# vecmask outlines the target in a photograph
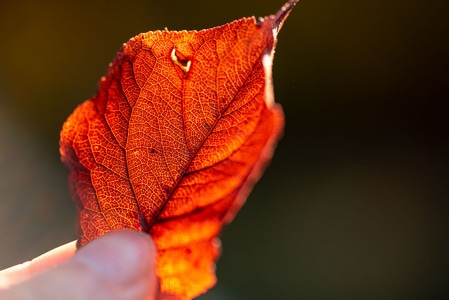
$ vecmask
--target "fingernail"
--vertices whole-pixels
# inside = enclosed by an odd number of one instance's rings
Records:
[[[144,233],[133,231],[115,231],[107,234],[91,242],[79,250],[75,258],[93,270],[106,280],[121,284],[139,282],[146,277],[151,280],[150,276],[154,273],[154,265],[155,247],[149,236]]]

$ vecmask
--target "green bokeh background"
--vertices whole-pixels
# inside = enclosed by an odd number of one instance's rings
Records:
[[[295,9],[281,31],[275,57],[274,76],[276,100],[282,104],[286,115],[286,130],[272,163],[234,222],[225,229],[223,236],[223,255],[218,264],[219,285],[200,299],[445,299],[449,298],[449,191],[449,110],[449,34],[448,1],[389,0],[367,1],[345,0],[304,0]],[[16,264],[73,239],[75,209],[67,193],[65,169],[59,161],[58,138],[60,126],[75,106],[95,93],[97,83],[123,42],[141,32],[167,28],[172,30],[209,28],[245,16],[263,16],[274,12],[283,5],[283,0],[173,1],[55,1],[3,0],[0,5],[0,237],[0,268]]]

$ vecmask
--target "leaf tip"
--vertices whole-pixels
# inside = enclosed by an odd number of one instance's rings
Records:
[[[300,0],[291,0],[284,4],[283,7],[274,15],[275,19],[274,27],[278,33],[283,24],[294,7],[299,1]]]
[[[291,12],[294,7],[299,1],[300,0],[290,0],[282,6],[282,7],[276,14],[266,17],[265,20],[270,20],[272,23],[272,27],[274,32],[277,33],[279,32],[283,25],[283,24]]]

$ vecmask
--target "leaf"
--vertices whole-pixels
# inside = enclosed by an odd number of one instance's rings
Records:
[[[270,159],[284,124],[282,109],[274,101],[271,73],[272,58],[278,31],[297,1],[290,1],[276,14],[256,21],[254,17],[241,19],[222,26],[200,31],[159,31],[143,33],[129,40],[120,50],[100,83],[96,96],[78,106],[62,127],[60,149],[62,160],[68,168],[72,195],[79,212],[79,247],[111,230],[132,229],[148,232],[153,238],[158,249],[157,273],[160,278],[162,293],[175,295],[182,299],[190,299],[202,293],[215,284],[214,263],[219,254],[218,236],[223,225],[232,220]]]

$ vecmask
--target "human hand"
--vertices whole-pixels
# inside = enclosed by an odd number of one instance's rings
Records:
[[[135,231],[113,231],[91,242],[75,253],[76,247],[74,242],[69,243],[48,252],[36,258],[29,262],[0,271],[0,299],[26,300],[31,299],[62,299],[69,300],[102,299],[115,300],[130,299],[155,300],[158,289],[158,282],[155,272],[155,257],[156,249],[149,235]]]

